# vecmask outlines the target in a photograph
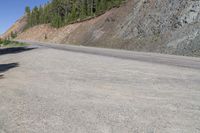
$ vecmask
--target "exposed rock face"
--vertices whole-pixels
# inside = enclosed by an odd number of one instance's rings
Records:
[[[124,38],[129,38],[141,36],[146,36],[165,33],[171,31],[169,32],[174,31],[188,25],[189,24],[191,24],[199,22],[200,5],[200,1],[187,0],[164,0],[166,1],[160,0],[140,0],[133,9],[132,13],[129,14],[126,18],[123,25],[126,25],[121,29],[120,35],[126,37]]]
[[[126,4],[122,5],[120,8],[113,9],[101,16],[92,20],[87,21],[80,23],[69,25],[60,29],[51,28],[47,25],[37,26],[32,28],[21,34],[18,38],[19,39],[35,40],[62,43],[80,44],[83,45],[105,47],[125,49],[132,50],[164,53],[173,54],[200,56],[200,0],[128,0]],[[48,35],[48,39],[44,40],[44,34]]]
[[[137,38],[141,37],[144,38],[150,36],[154,36],[165,37],[164,41],[161,42],[165,44],[162,51],[166,53],[189,54],[193,54],[189,52],[193,52],[200,48],[200,42],[198,43],[200,32],[200,0],[164,0],[166,1],[160,0],[139,0],[135,6],[133,7],[133,11],[126,17],[124,23],[123,22],[124,27],[120,29],[117,33],[122,38],[129,39],[137,37]]]

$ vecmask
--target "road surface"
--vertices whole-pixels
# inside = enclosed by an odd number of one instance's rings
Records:
[[[46,45],[39,43],[32,43],[35,49],[26,49],[13,52],[0,52],[0,73],[5,74],[0,79],[0,133],[200,133],[200,59],[198,58],[133,52],[115,50],[56,45]]]

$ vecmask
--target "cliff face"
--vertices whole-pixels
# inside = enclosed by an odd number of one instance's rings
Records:
[[[99,17],[84,22],[73,24],[57,29],[52,28],[48,25],[42,25],[36,26],[27,30],[19,35],[17,39],[29,40],[44,41],[60,43],[66,43],[82,45],[116,48],[141,51],[156,52],[174,54],[200,56],[200,0],[129,0],[123,5],[119,8],[112,9]],[[47,37],[45,40],[45,34]]]
[[[200,41],[199,43],[200,35],[200,0],[164,0],[166,1],[160,0],[140,0],[134,7],[132,11],[125,19],[123,23],[123,27],[117,32],[119,37],[127,39],[138,38],[147,38],[151,36],[160,40],[162,46],[157,52],[161,51],[166,53],[187,54],[198,54],[200,47]],[[158,47],[154,48],[157,49]]]

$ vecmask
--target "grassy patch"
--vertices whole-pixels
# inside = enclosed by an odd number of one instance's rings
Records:
[[[8,40],[0,40],[0,47],[19,47],[28,46],[28,44],[20,42]]]

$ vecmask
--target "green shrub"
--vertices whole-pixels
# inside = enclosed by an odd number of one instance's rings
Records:
[[[28,44],[19,42],[15,41],[11,41],[10,39],[3,39],[5,40],[1,39],[0,40],[0,46],[12,47],[15,46],[28,46],[26,45]]]
[[[4,43],[3,42],[3,41],[0,37],[0,44]]]
[[[13,38],[13,39],[17,37],[17,32],[11,32],[11,38]]]
[[[3,45],[7,45],[11,43],[12,42],[8,39],[4,39],[6,40],[3,40]]]

